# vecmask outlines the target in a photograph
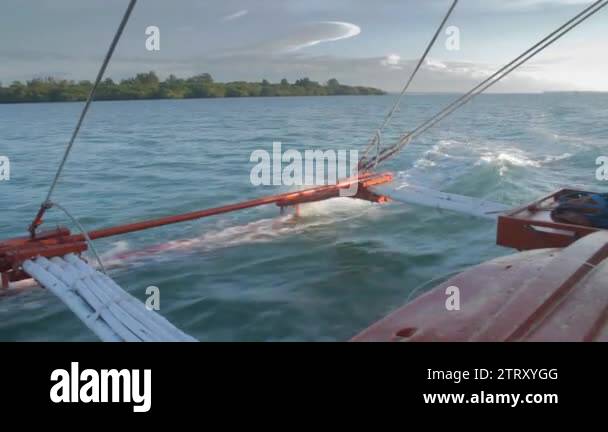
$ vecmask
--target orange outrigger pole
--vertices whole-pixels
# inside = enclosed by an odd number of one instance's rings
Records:
[[[390,173],[377,174],[368,172],[341,181],[334,185],[327,185],[255,199],[234,204],[188,213],[112,227],[88,232],[88,236],[92,240],[120,235],[227,213],[275,203],[282,210],[287,207],[297,207],[301,204],[322,201],[343,196],[343,191],[357,185],[356,193],[349,198],[366,200],[371,202],[382,203],[389,201],[388,197],[376,194],[368,188],[392,182],[394,176]],[[63,256],[70,253],[80,254],[88,249],[84,234],[73,234],[64,226],[56,229],[27,236],[0,241],[0,272],[2,276],[2,288],[7,290],[9,283],[30,278],[22,269],[23,262],[40,256],[49,257]]]

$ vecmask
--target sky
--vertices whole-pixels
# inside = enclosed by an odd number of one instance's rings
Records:
[[[170,2],[165,0],[139,0],[106,75],[117,80],[153,69],[162,78],[172,74],[182,77],[208,72],[218,81],[244,80],[277,82],[283,78],[293,81],[304,76],[323,83],[334,77],[344,84],[374,86],[389,91],[399,91],[453,0],[183,0]],[[0,22],[0,82],[7,84],[13,81],[47,76],[77,80],[94,78],[128,2],[123,0],[3,0]],[[448,50],[446,44],[448,35],[442,34],[413,85],[412,92],[463,92],[469,89],[562,24],[592,2],[588,0],[461,0],[446,27],[456,26],[460,33],[460,50]],[[608,6],[495,88],[496,92],[532,92],[558,90],[608,91]],[[160,51],[147,51],[145,29],[156,25],[160,31]]]

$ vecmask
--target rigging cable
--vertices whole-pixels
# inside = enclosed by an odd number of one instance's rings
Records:
[[[386,116],[382,124],[370,141],[364,152],[364,159],[373,148],[377,148],[378,153],[380,149],[381,139],[382,132],[390,123],[395,113],[399,108],[401,102],[404,96],[427,57],[429,53],[435,44],[437,39],[456,6],[459,0],[454,0],[452,4],[425,50],[423,54],[402,90],[395,103]]]
[[[48,193],[29,229],[31,237],[34,238],[38,226],[42,224],[42,219],[46,211],[54,206],[51,200],[55,188],[58,182],[73,146],[90,106],[93,100],[98,86],[101,81],[112,56],[124,30],[137,0],[130,0],[119,26],[116,32],[91,90],[88,96],[84,107],[81,113],[80,117],[65,151],[57,171],[49,189]]]
[[[64,207],[57,203],[53,203],[53,207],[54,207],[60,210],[77,226],[96,260],[102,273],[107,275],[106,269],[88,233],[80,222]]]
[[[406,146],[411,140],[434,126],[457,109],[469,102],[469,101],[497,83],[544,50],[556,42],[568,33],[605,7],[608,6],[608,0],[599,0],[588,7],[543,39],[500,69],[492,75],[465,94],[450,104],[438,113],[412,131],[403,135],[395,145],[384,150],[372,160],[366,160],[364,156],[359,165],[361,170],[369,170],[374,168],[379,164],[392,157]]]

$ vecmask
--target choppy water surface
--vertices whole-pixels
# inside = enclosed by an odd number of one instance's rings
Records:
[[[112,276],[138,298],[145,299],[145,288],[153,284],[161,289],[161,312],[174,323],[200,340],[345,340],[402,304],[410,293],[429,281],[510,251],[494,246],[495,228],[492,222],[400,204],[381,206],[341,199],[307,206],[299,223],[280,216],[274,207],[256,209],[99,242],[98,247],[112,264]],[[364,145],[391,103],[392,96],[374,97],[283,98],[170,101],[106,102],[94,104],[55,197],[90,229],[214,206],[285,190],[280,187],[257,188],[249,184],[250,154],[254,149],[271,149],[272,141],[282,141],[284,148],[352,149]],[[386,167],[398,174],[398,182],[413,181],[433,188],[514,204],[527,201],[567,184],[606,191],[606,185],[595,179],[597,156],[608,155],[608,94],[485,95],[418,140]],[[11,181],[0,183],[0,238],[23,234],[45,193],[82,104],[0,105],[0,154],[11,158]],[[0,340],[94,340],[93,336],[52,294],[37,290],[0,301]],[[410,96],[396,120],[393,134],[415,126],[455,96],[445,95]],[[133,256],[128,253],[164,243],[166,250],[153,256]],[[51,212],[46,225],[67,223],[59,213]]]

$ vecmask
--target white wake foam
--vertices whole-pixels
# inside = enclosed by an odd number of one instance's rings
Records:
[[[298,218],[291,214],[269,219],[263,219],[240,225],[219,228],[215,230],[208,230],[200,235],[191,238],[175,240],[141,249],[132,248],[128,243],[123,241],[114,244],[113,248],[103,254],[101,258],[106,266],[113,267],[124,265],[129,262],[172,252],[212,251],[218,249],[238,246],[271,242],[281,238],[302,233],[312,229],[330,225],[359,217],[376,207],[369,202],[348,198],[337,198],[325,201],[301,205],[300,214]]]

